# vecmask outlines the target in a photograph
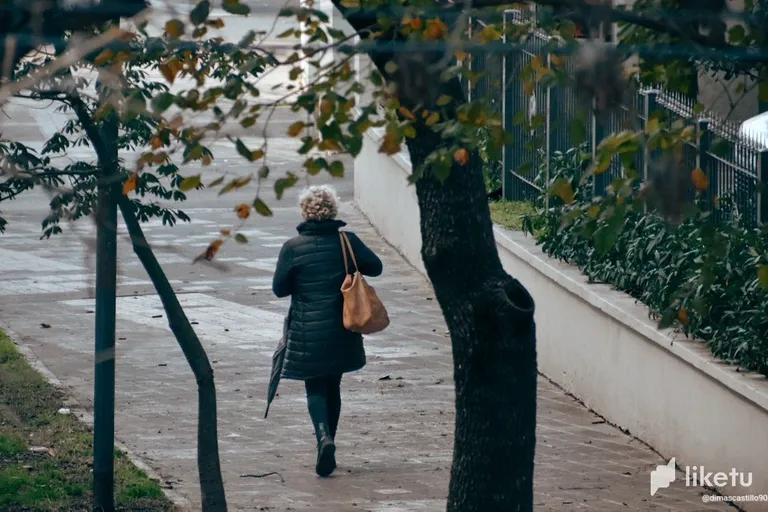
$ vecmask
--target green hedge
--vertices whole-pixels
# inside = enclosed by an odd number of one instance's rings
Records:
[[[768,230],[743,227],[736,216],[729,223],[714,223],[708,215],[693,208],[682,225],[673,226],[654,213],[643,213],[643,206],[630,187],[614,182],[618,195],[609,189],[600,205],[592,197],[592,179],[581,179],[587,158],[577,148],[565,154],[556,153],[550,161],[550,191],[557,182],[569,182],[576,193],[574,202],[567,206],[550,197],[550,206],[526,217],[523,224],[526,231],[533,233],[546,254],[578,266],[591,281],[609,284],[631,295],[650,308],[652,317],[658,319],[661,327],[674,326],[688,335],[705,341],[717,358],[768,376],[768,293],[764,271],[768,262]],[[720,198],[720,208],[728,208],[728,198]],[[605,215],[609,209],[616,215]]]

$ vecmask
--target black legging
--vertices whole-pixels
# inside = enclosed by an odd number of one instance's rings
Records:
[[[305,386],[307,397],[309,412],[316,430],[319,423],[327,423],[332,438],[335,438],[339,420],[341,408],[340,384],[342,376],[338,375],[335,376],[326,376],[309,379],[305,381]]]

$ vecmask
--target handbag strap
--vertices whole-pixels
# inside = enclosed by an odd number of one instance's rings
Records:
[[[355,268],[355,272],[359,271],[356,259],[350,242],[345,232],[341,231],[339,233],[340,235],[342,252],[344,261],[345,271],[348,276],[349,274],[349,269],[347,255],[347,249],[351,258]]]

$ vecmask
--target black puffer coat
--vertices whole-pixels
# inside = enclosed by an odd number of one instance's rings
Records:
[[[288,379],[305,380],[316,377],[336,375],[361,369],[366,362],[362,336],[345,329],[342,320],[343,300],[340,289],[345,277],[345,271],[339,229],[347,224],[339,220],[306,221],[298,226],[299,235],[286,242],[280,252],[273,280],[273,291],[277,297],[291,296],[291,308],[287,347],[282,376]],[[382,272],[382,261],[355,235],[347,231],[361,274],[368,276],[379,276]],[[354,269],[350,259],[349,268],[351,273]]]

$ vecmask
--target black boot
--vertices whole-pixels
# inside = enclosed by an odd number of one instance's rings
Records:
[[[335,452],[335,445],[329,427],[327,402],[324,396],[315,394],[308,395],[308,408],[315,430],[317,441],[317,454],[316,473],[323,477],[328,476],[336,469]]]
[[[326,424],[319,424],[317,437],[318,439],[318,451],[316,467],[316,473],[322,477],[327,477],[336,469],[335,452],[336,447],[334,441]]]

